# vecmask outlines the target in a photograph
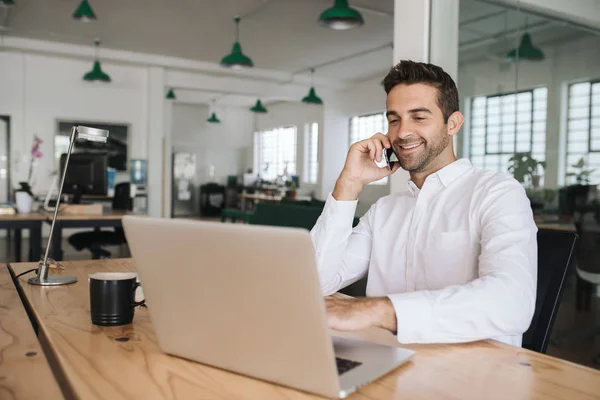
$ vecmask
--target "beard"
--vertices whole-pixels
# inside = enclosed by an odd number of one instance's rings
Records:
[[[408,172],[423,172],[448,146],[451,142],[452,137],[444,133],[440,134],[438,139],[429,141],[423,140],[423,143],[417,151],[400,156],[397,155],[401,152],[395,152],[401,167]],[[394,149],[398,149],[404,145],[416,142],[412,139],[396,139],[393,144]]]

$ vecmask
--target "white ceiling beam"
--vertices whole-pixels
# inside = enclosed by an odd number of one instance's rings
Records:
[[[251,96],[255,98],[297,101],[308,94],[309,85],[292,83],[286,84],[245,79],[234,77],[220,77],[202,74],[179,71],[168,70],[166,74],[166,85],[171,88],[213,93],[223,95],[240,95]],[[330,94],[336,90],[316,85],[317,92],[321,95]]]
[[[310,85],[310,74],[294,74],[282,71],[255,68],[235,70],[223,68],[219,64],[160,55],[117,50],[99,47],[99,60],[123,64],[162,67],[168,70],[190,71],[200,73],[209,74],[213,77],[221,77],[226,80],[231,79],[256,82],[262,81],[268,83],[306,85]],[[5,50],[12,50],[89,60],[93,59],[93,45],[85,46],[17,37],[5,36],[1,48]],[[343,89],[348,86],[348,82],[315,76],[313,80],[315,85],[337,89]]]

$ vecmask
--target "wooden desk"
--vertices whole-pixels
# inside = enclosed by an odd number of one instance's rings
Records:
[[[569,216],[546,216],[543,215],[539,216],[535,216],[534,219],[538,228],[541,229],[546,229],[563,231],[576,233],[577,231],[574,219]]]
[[[30,233],[30,246],[28,260],[31,261],[39,261],[41,257],[42,223],[46,218],[43,214],[35,212],[31,212],[33,213],[8,215],[0,215],[0,229],[14,230],[15,234],[15,247],[14,249],[17,262],[21,262],[22,238],[22,229],[28,229]]]
[[[63,396],[33,329],[8,270],[6,264],[0,264],[0,399],[62,399]]]
[[[314,399],[321,398],[293,390],[164,354],[160,350],[146,309],[137,309],[132,325],[105,328],[94,326],[90,321],[88,274],[99,271],[135,271],[134,263],[130,259],[65,262],[66,271],[51,271],[51,273],[78,275],[79,281],[72,285],[48,288],[28,285],[24,276],[19,282],[41,330],[47,339],[50,350],[60,367],[57,371],[75,395],[83,399],[249,399]],[[380,399],[453,399],[501,400],[526,399],[600,399],[600,372],[544,355],[492,341],[484,341],[469,344],[405,346],[417,351],[413,360],[353,394],[348,398],[365,400]],[[393,336],[385,331],[375,329],[355,334],[343,334],[377,342],[397,345]],[[16,273],[31,268],[33,264],[11,264]]]
[[[122,227],[122,217],[126,215],[141,215],[129,211],[109,210],[105,210],[103,214],[93,215],[85,215],[59,214],[57,218],[52,238],[50,256],[56,260],[62,260],[62,242],[63,234],[62,230],[66,228],[89,228],[93,229],[107,227]],[[53,217],[53,213],[49,212],[44,212],[46,223],[51,225]]]

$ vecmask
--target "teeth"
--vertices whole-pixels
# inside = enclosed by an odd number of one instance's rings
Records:
[[[418,144],[409,145],[405,146],[400,146],[401,148],[406,149],[411,149],[419,146],[422,143],[418,143]]]

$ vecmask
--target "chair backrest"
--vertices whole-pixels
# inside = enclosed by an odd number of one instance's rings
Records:
[[[548,229],[540,229],[537,236],[538,248],[538,278],[536,303],[534,315],[529,329],[524,333],[522,347],[545,354],[563,292],[565,276],[569,267],[574,260],[574,248],[578,237],[577,233]]]
[[[310,230],[315,224],[322,212],[322,208],[287,204],[258,203],[251,220],[251,224],[259,225],[282,226],[304,228]]]
[[[116,185],[115,188],[115,192],[113,197],[112,208],[115,210],[127,210],[131,211],[133,208],[133,201],[130,195],[130,182],[124,182]]]

